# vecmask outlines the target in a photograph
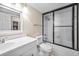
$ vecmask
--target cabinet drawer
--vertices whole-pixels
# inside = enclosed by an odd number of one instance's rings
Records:
[[[27,51],[22,54],[21,56],[37,56],[38,55],[37,51],[37,47],[35,46],[33,47]]]

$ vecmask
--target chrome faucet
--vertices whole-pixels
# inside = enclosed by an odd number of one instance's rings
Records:
[[[0,38],[0,40],[0,45],[2,42]]]
[[[5,38],[3,36],[0,40],[0,43],[5,43]]]
[[[5,39],[3,37],[2,39],[2,43],[5,43]]]

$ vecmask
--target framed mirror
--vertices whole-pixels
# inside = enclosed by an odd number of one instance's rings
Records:
[[[14,11],[3,7],[1,5],[0,7],[0,31],[4,31],[15,30],[20,30],[21,26],[21,25],[20,22],[21,24],[20,17],[20,13]]]

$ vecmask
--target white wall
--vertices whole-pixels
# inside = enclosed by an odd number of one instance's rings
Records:
[[[23,32],[27,34],[26,35],[30,36],[35,37],[41,34],[42,32],[42,25],[41,27],[42,23],[42,14],[40,12],[33,8],[29,6],[28,5],[25,9],[24,7],[23,20]],[[38,25],[40,26],[34,26],[35,24]]]

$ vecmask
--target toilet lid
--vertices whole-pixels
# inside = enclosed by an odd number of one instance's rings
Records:
[[[52,45],[49,43],[42,43],[41,45],[40,43],[40,48],[44,49],[42,50],[51,51],[52,49]]]

